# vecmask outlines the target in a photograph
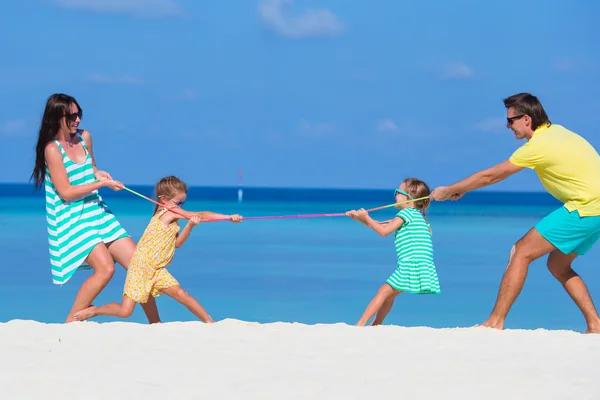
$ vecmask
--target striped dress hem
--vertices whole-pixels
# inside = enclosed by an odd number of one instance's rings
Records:
[[[440,294],[441,290],[435,267],[433,264],[425,262],[415,262],[405,261],[397,266],[398,267],[390,277],[385,282],[395,290],[415,294]]]
[[[386,281],[393,289],[414,294],[439,294],[441,290],[433,256],[433,248],[430,228],[422,213],[413,207],[407,207],[397,213],[397,217],[401,218],[404,222],[396,232],[394,242],[398,260],[396,269]]]
[[[46,195],[46,214],[52,283],[60,285],[65,283],[79,270],[88,270],[92,268],[85,261],[93,249],[100,243],[108,244],[122,238],[131,236],[123,228],[102,199],[97,190],[76,199],[67,202],[60,197],[51,179],[46,165],[45,191]],[[79,131],[77,135],[87,156],[82,163],[75,163],[68,156],[59,142],[55,141],[59,148],[63,157],[63,161],[70,184],[75,186],[92,183],[95,179],[90,154]]]

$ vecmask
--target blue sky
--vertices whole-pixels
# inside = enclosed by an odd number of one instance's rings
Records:
[[[92,132],[97,163],[126,184],[152,184],[163,175],[176,174],[192,185],[236,186],[239,168],[243,168],[246,186],[390,188],[408,176],[417,176],[433,186],[448,184],[507,158],[520,144],[505,127],[503,97],[526,90],[540,97],[552,121],[580,133],[600,149],[598,125],[600,62],[600,27],[592,17],[600,14],[600,2],[526,1],[351,1],[221,0],[217,1],[167,0],[22,0],[4,4],[0,20],[0,89],[5,100],[0,110],[1,163],[0,182],[28,182],[33,163],[33,147],[46,98],[55,91],[75,95],[85,112],[81,126]],[[525,171],[492,189],[515,190],[542,190],[533,172]]]

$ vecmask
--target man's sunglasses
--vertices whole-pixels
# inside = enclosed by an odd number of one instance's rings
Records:
[[[79,109],[79,111],[75,113],[68,113],[65,115],[66,119],[70,121],[75,121],[79,116],[79,119],[82,119],[83,112],[82,109]]]
[[[408,194],[408,193],[404,191],[399,189],[395,189],[394,194],[394,196],[401,194],[409,198],[409,199],[413,199],[413,197]]]
[[[511,126],[514,121],[519,119],[525,116],[525,114],[521,114],[521,115],[514,116],[509,118],[507,116],[507,122],[508,126]]]

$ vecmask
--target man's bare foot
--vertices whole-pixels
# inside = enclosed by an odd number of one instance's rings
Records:
[[[588,327],[584,334],[596,334],[600,333],[600,320],[599,322],[591,324],[588,324]]]
[[[95,312],[96,308],[97,307],[91,306],[74,314],[74,320],[79,321],[83,321],[95,316]]]
[[[499,321],[495,320],[494,320],[490,318],[478,326],[492,328],[500,330],[503,330],[503,323]]]

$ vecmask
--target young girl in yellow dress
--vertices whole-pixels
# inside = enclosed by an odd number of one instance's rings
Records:
[[[73,318],[81,321],[98,315],[115,316],[122,318],[128,318],[132,314],[136,303],[146,303],[150,295],[156,297],[164,293],[168,295],[187,307],[192,313],[205,323],[210,323],[214,322],[210,316],[199,302],[185,291],[168,271],[166,267],[172,260],[176,248],[181,247],[188,238],[191,231],[202,219],[209,219],[218,218],[229,219],[233,222],[240,222],[243,218],[236,214],[231,216],[209,212],[187,212],[181,209],[187,197],[187,187],[184,182],[173,176],[162,178],[157,184],[155,190],[158,201],[161,205],[155,207],[154,214],[142,237],[139,241],[127,272],[122,303],[113,302],[99,307],[91,306],[76,313]],[[189,221],[179,234],[178,220],[184,217],[178,213],[183,214]],[[177,213],[169,210],[177,207]]]

